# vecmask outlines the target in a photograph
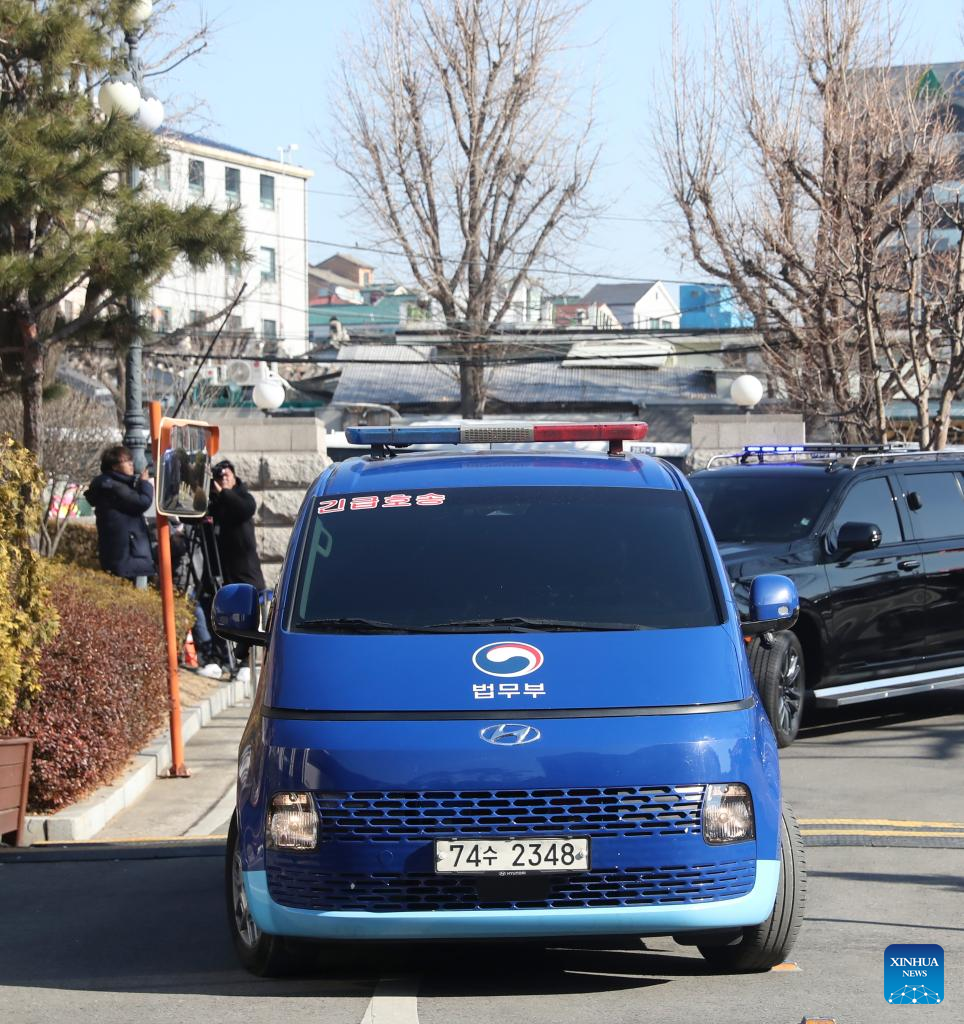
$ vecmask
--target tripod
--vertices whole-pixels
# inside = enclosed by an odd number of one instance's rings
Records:
[[[211,606],[215,594],[224,584],[223,573],[214,533],[213,521],[208,518],[183,523],[184,551],[177,564],[175,575],[175,585],[181,594],[187,594],[193,589],[194,598],[201,607],[208,622],[211,620]],[[220,640],[211,633],[219,652],[226,653],[226,660],[232,676],[236,674],[239,666],[231,643]]]

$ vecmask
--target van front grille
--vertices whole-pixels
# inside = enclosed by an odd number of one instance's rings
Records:
[[[669,785],[652,787],[622,786],[616,787],[526,790],[416,791],[367,791],[315,794],[324,836],[341,842],[388,842],[435,837],[556,834],[605,837],[687,835],[699,833],[704,785],[682,786]]]
[[[700,903],[737,898],[752,890],[755,878],[755,860],[745,859],[724,862],[653,867],[592,870],[578,874],[492,880],[425,873],[399,874],[381,873],[367,874],[327,873],[306,862],[306,857],[269,851],[267,869],[269,892],[275,901],[289,907],[325,911],[409,912],[413,911],[621,907]]]

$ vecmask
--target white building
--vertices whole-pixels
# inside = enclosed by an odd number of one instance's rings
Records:
[[[302,355],[308,347],[307,181],[314,173],[301,167],[260,156],[197,136],[170,132],[164,133],[169,162],[147,173],[152,188],[173,206],[204,200],[219,208],[237,206],[246,230],[246,248],[254,259],[243,267],[215,264],[205,271],[195,272],[182,261],[154,288],[151,314],[157,331],[176,329],[211,316],[229,306],[244,282],[248,286],[225,329],[225,334],[250,338],[245,354],[259,354],[264,343],[283,354]],[[200,328],[211,333],[220,326],[220,318]]]
[[[605,304],[624,329],[664,330],[671,329],[675,330],[680,328],[680,309],[664,284],[659,281],[641,281],[612,284],[597,284],[581,299],[583,303]]]

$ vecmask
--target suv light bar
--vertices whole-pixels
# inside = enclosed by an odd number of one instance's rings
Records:
[[[868,454],[902,452],[919,450],[919,445],[915,442],[887,442],[879,444],[839,444],[818,442],[817,443],[786,445],[744,445],[744,454],[752,455],[769,454],[793,454],[797,453],[818,454]]]
[[[644,440],[649,426],[643,422],[629,423],[587,424],[476,425],[434,427],[361,427],[347,428],[345,432],[347,441],[354,444],[399,447],[422,444],[517,443],[575,441],[609,441],[611,454],[621,453],[623,440]]]

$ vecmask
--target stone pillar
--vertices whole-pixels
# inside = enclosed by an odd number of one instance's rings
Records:
[[[691,453],[689,457],[690,471],[702,470],[713,455],[740,452],[746,444],[805,444],[805,424],[798,414],[774,414],[755,412],[746,414],[716,415],[694,415],[691,430]]]

